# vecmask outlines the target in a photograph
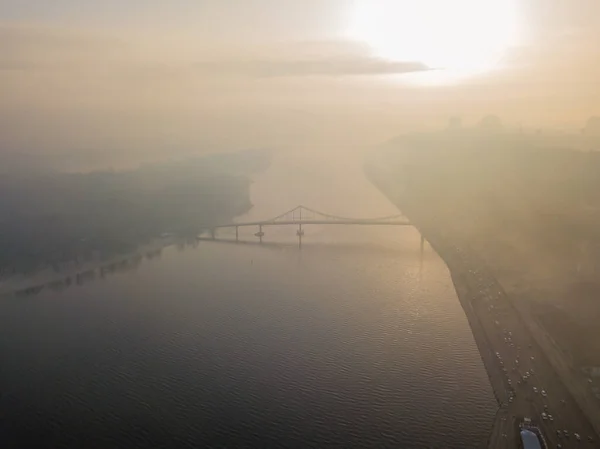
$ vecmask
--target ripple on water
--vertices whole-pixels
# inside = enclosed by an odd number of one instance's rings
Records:
[[[182,447],[351,447],[474,448],[484,446],[496,407],[483,366],[444,265],[434,256],[429,257],[421,274],[413,252],[346,251],[342,253],[310,247],[302,253],[209,243],[191,251],[165,250],[162,260],[141,266],[140,271],[59,292],[44,292],[32,301],[11,300],[0,303],[0,380],[5,392],[0,401],[6,447],[108,447],[115,448]]]

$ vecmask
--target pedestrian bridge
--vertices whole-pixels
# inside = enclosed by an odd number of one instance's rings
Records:
[[[303,226],[308,225],[365,225],[388,226],[411,226],[410,222],[403,214],[374,218],[349,218],[321,212],[315,210],[301,205],[294,208],[275,217],[266,220],[230,223],[217,225],[212,227],[211,232],[212,237],[216,238],[217,229],[230,228],[235,228],[236,232],[236,241],[239,241],[239,227],[257,227],[258,232],[255,235],[261,243],[265,234],[263,228],[271,226],[298,226],[297,234],[300,247],[302,244],[302,238],[304,234]]]

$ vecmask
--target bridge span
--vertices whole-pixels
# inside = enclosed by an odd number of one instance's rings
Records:
[[[303,225],[364,225],[387,226],[411,226],[410,222],[404,215],[400,214],[390,216],[368,219],[351,218],[338,216],[317,211],[301,205],[268,220],[246,222],[229,223],[214,226],[210,229],[213,240],[216,238],[217,229],[230,228],[235,228],[236,234],[236,241],[239,241],[239,227],[258,227],[258,232],[254,234],[262,244],[265,233],[262,228],[270,226],[298,226],[296,234],[298,237],[299,247],[302,247],[302,239],[304,235]]]

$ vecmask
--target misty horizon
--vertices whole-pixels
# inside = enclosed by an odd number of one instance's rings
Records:
[[[132,3],[127,6],[112,1],[77,9],[70,1],[62,0],[49,7],[42,1],[4,3],[0,11],[0,151],[84,151],[92,148],[170,151],[173,146],[193,146],[205,142],[225,142],[231,146],[277,146],[296,138],[315,145],[331,142],[374,144],[404,132],[438,129],[450,116],[462,116],[466,124],[488,114],[497,114],[510,126],[580,129],[588,118],[599,114],[600,49],[593,43],[599,41],[600,6],[593,0],[578,0],[545,8],[541,1],[473,2],[461,0],[449,9],[431,0],[422,10],[397,1],[389,15],[397,14],[398,25],[377,15],[385,0],[352,3],[344,0],[302,3],[261,0],[228,3],[205,1],[194,6],[178,0],[168,7],[156,2]],[[473,58],[456,65],[436,57],[435,44],[460,58]],[[429,8],[447,16],[446,22],[436,22],[424,13]],[[449,38],[455,28],[474,34]],[[459,24],[462,9],[473,16]],[[481,59],[484,51],[494,55],[494,61]],[[402,35],[403,25],[414,35]],[[371,25],[380,19],[380,31]]]
[[[598,448],[600,433],[600,0],[1,0],[0,7],[0,445],[2,449],[301,448],[505,449]]]

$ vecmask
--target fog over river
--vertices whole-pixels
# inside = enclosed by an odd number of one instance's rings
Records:
[[[37,296],[2,299],[0,307],[0,434],[7,447],[46,448],[307,447],[484,448],[496,409],[492,389],[444,262],[427,246],[421,258],[418,232],[411,227],[305,226],[304,248],[299,252],[294,227],[265,228],[264,245],[257,245],[254,228],[239,231],[243,243],[201,241],[196,247],[165,249],[160,257],[142,261],[137,268],[56,292],[46,289]],[[254,208],[238,221],[270,218],[301,204],[331,214],[362,218],[392,215],[399,211],[364,178],[359,152],[323,151],[289,151],[277,153],[270,169],[256,177],[251,192]],[[234,239],[234,232],[220,231],[221,239]]]

